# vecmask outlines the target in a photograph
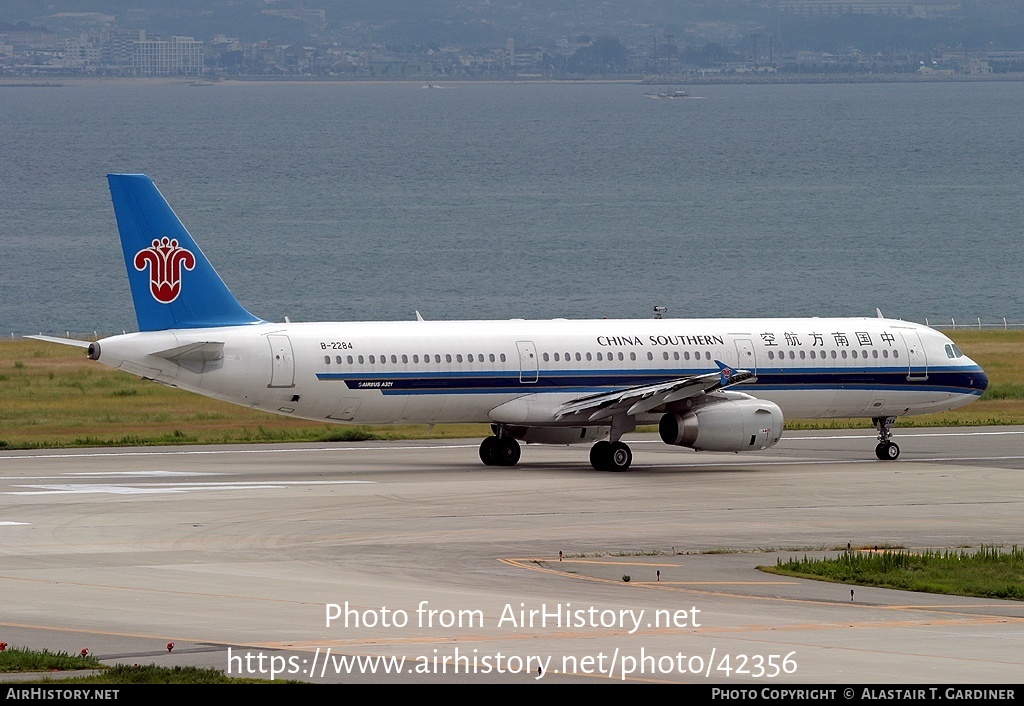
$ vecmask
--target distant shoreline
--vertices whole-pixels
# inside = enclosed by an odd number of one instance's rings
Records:
[[[444,86],[448,85],[507,84],[613,84],[703,86],[718,85],[786,85],[812,84],[964,83],[1009,82],[1024,82],[1024,72],[980,75],[956,74],[851,74],[847,75],[811,74],[706,75],[603,77],[579,79],[569,78],[496,78],[398,79],[336,77],[255,77],[199,78],[180,76],[156,77],[121,77],[53,76],[44,80],[39,77],[7,77],[0,80],[0,88],[55,88],[72,86],[123,85],[154,86],[179,85],[200,87],[266,85],[423,85]]]

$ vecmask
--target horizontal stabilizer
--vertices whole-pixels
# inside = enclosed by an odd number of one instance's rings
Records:
[[[90,347],[90,342],[74,339],[70,339],[55,337],[40,335],[29,335],[23,337],[25,338],[38,340],[65,345],[86,348]]]

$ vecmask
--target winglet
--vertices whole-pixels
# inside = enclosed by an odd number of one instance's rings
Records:
[[[262,322],[238,303],[150,178],[142,174],[109,174],[108,179],[140,331],[246,325]]]
[[[753,373],[747,370],[742,370],[733,368],[718,360],[714,360],[715,364],[719,367],[720,373],[720,383],[719,387],[723,388],[727,386],[741,383],[752,379],[755,377]]]

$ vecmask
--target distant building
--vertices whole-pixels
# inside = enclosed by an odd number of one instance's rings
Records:
[[[132,67],[134,63],[137,44],[146,40],[146,30],[133,30],[109,29],[104,31],[101,42],[103,50],[103,63],[113,68],[124,67]]]
[[[136,76],[201,76],[204,71],[204,62],[203,41],[196,41],[193,37],[173,36],[167,40],[144,40],[136,43],[133,71]]]
[[[949,16],[961,13],[963,4],[958,0],[781,0],[778,7],[782,11],[802,15],[813,16],[847,14],[863,14],[903,16],[924,18]]]

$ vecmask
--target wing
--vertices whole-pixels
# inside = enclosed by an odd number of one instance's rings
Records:
[[[588,421],[595,421],[623,413],[629,416],[640,414],[665,404],[757,379],[751,371],[734,369],[716,360],[719,371],[630,388],[579,398],[562,404],[555,415],[556,421],[568,416],[589,413]]]

